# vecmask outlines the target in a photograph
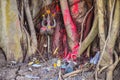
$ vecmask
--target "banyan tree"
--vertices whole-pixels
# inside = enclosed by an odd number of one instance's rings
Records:
[[[82,62],[82,58],[86,59],[91,57],[91,55],[96,55],[92,53],[94,48],[97,48],[100,52],[100,57],[95,70],[95,79],[97,80],[97,78],[102,71],[106,71],[106,80],[111,80],[113,79],[114,71],[119,63],[120,59],[119,55],[120,51],[120,0],[0,0],[0,49],[5,58],[6,62],[15,61],[19,63],[20,62],[24,62],[28,60],[32,56],[37,54],[40,59],[44,58],[45,59],[49,59],[55,57],[60,57],[61,59],[74,60],[81,59],[80,62]]]

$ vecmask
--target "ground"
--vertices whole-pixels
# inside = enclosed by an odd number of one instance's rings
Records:
[[[58,59],[54,58],[46,62],[44,62],[37,65],[39,66],[28,65],[28,63],[11,64],[6,63],[4,59],[3,60],[4,56],[5,55],[0,54],[0,80],[58,80],[60,74],[60,70],[62,70],[58,67],[55,68],[53,65],[57,60]],[[84,68],[83,71],[78,74],[74,75],[64,78],[64,80],[94,80],[93,74],[94,76],[94,70],[90,70],[84,71]],[[120,74],[119,75],[120,68],[118,68],[115,70],[114,79],[115,80],[120,80],[119,78]],[[104,80],[105,76],[104,72],[101,76],[102,77],[97,80]]]
[[[44,63],[38,64],[41,66],[39,67],[34,67],[31,65],[27,66],[29,65],[27,63],[21,64],[20,68],[19,65],[8,65],[3,67],[3,65],[0,69],[0,80],[58,80],[60,68],[59,67],[55,68],[54,69],[53,64],[56,60],[57,59],[54,59],[50,60]],[[92,80],[93,76],[92,78],[91,76],[93,72],[84,72],[80,74],[77,74],[79,75],[72,77],[68,77],[64,79],[67,80],[87,80],[85,79],[90,80],[88,79]],[[89,79],[86,78],[90,77],[89,78]]]

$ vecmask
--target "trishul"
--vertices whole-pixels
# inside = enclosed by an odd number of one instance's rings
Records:
[[[48,31],[49,28],[50,29],[55,28],[56,24],[56,20],[54,18],[50,19],[50,14],[51,13],[47,12],[47,19],[44,14],[43,16],[42,25],[42,27],[46,27]],[[53,21],[53,24],[50,23]]]
[[[51,52],[50,49],[50,34],[52,34],[52,30],[53,32],[52,28],[55,28],[56,24],[56,20],[52,17],[52,19],[50,19],[50,11],[48,9],[47,13],[47,17],[44,15],[43,14],[43,19],[41,25],[42,23],[42,26],[44,34],[47,34],[47,52],[49,57],[49,53]],[[53,21],[53,24],[50,23]]]

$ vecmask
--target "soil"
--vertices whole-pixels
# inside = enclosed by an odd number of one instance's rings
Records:
[[[27,66],[29,65],[27,63],[23,63],[20,65],[21,64],[17,65],[19,64],[13,65],[5,65],[0,68],[0,80],[58,80],[60,68],[58,67],[54,68],[53,65],[53,64],[56,60],[57,59],[54,59],[50,60],[44,63],[38,64],[41,66],[39,67],[34,67],[31,65]],[[93,72],[85,72],[81,73],[75,76],[66,78],[63,80],[95,80],[91,78],[94,78],[92,77],[91,76]]]
[[[49,61],[38,64],[39,66],[40,67],[35,67],[31,65],[28,65],[28,63],[11,64],[7,64],[4,58],[4,55],[0,53],[0,80],[58,80],[60,71],[60,68],[58,67],[54,68],[53,65],[57,60],[56,58],[49,60]],[[94,80],[93,73],[94,75],[94,71],[84,71],[76,75],[69,77],[68,77],[64,79],[60,79],[63,80]],[[119,64],[114,72],[114,80],[120,80],[120,75],[119,73],[120,69],[119,65],[120,67],[120,64]],[[97,80],[104,80],[105,77],[105,73],[104,73],[100,75],[101,77],[101,78]]]

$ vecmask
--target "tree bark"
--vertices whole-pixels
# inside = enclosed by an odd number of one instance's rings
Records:
[[[78,37],[76,27],[74,23],[73,22],[72,18],[70,14],[69,8],[67,0],[60,0],[60,3],[63,16],[65,27],[67,34],[67,36],[68,44],[71,50],[78,44]]]
[[[98,23],[99,31],[100,45],[100,50],[102,53],[105,42],[106,39],[105,34],[106,36],[105,32],[106,30],[104,29],[108,29],[106,27],[108,26],[105,26],[105,10],[106,12],[105,5],[105,1],[103,0],[97,0],[97,4],[98,16]],[[104,54],[103,57],[104,61],[102,60],[103,63],[100,64],[105,64],[107,62],[111,62],[108,60],[110,59],[110,55],[108,54]],[[110,63],[108,63],[108,64],[109,64]]]
[[[15,60],[16,61],[20,61],[20,63],[23,59],[21,46],[20,42],[22,35],[21,36],[21,31],[18,15],[17,4],[16,0],[0,0],[0,17],[1,15],[0,21],[0,25],[1,23],[0,28],[0,47],[2,48],[6,55],[7,59],[7,61]]]
[[[97,36],[98,32],[98,18],[99,17],[95,16],[92,28],[90,32],[83,42],[82,41],[81,47],[79,47],[78,53],[78,57],[82,54],[91,43],[95,38]]]
[[[117,0],[115,4],[115,8],[113,9],[115,9],[114,13],[113,18],[110,19],[112,19],[110,23],[111,23],[109,26],[110,30],[107,37],[106,45],[105,49],[106,48],[104,52],[102,52],[106,55],[103,55],[103,59],[101,61],[101,66],[104,65],[104,66],[107,65],[112,64],[110,62],[112,58],[113,53],[116,40],[118,36],[120,23],[120,17],[119,19],[120,15],[119,3],[120,1],[118,0]],[[112,10],[111,13],[112,15]]]
[[[37,41],[36,34],[34,26],[32,19],[31,12],[30,14],[30,9],[28,4],[28,0],[24,0],[24,2],[25,6],[24,4],[25,11],[27,18],[30,30],[31,36],[31,47],[30,47],[28,56],[30,56],[36,52],[37,48]]]

